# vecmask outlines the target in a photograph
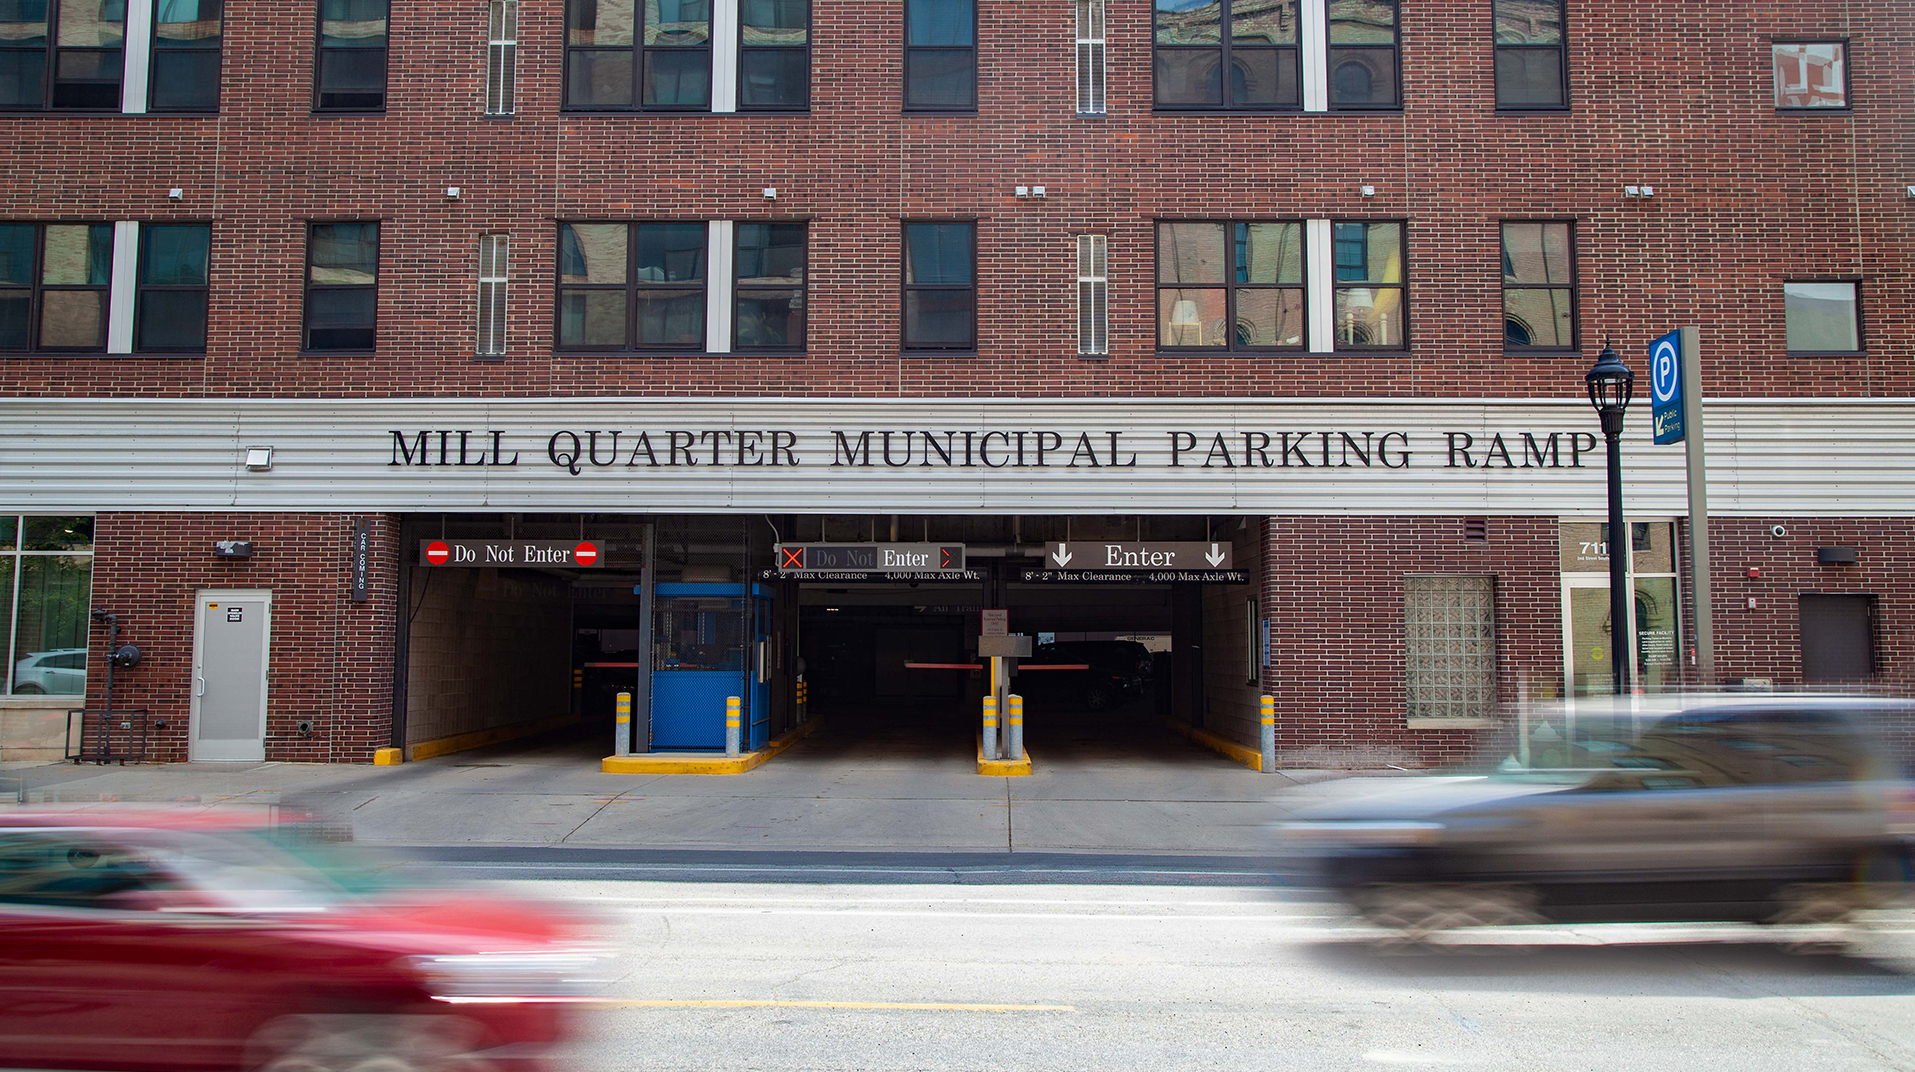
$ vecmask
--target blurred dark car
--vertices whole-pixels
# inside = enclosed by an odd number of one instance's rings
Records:
[[[1104,711],[1144,694],[1153,656],[1141,643],[1133,641],[1064,641],[1035,646],[1031,657],[1020,661],[1013,688],[1028,701],[1055,702],[1094,711]],[[1053,666],[1070,668],[1046,669]]]
[[[275,1072],[526,1072],[554,1067],[555,1049],[572,1035],[574,1010],[599,962],[584,941],[585,920],[562,906],[529,902],[495,893],[409,887],[338,862],[343,847],[288,836],[288,828],[218,812],[0,812],[0,1067],[183,1071],[269,1069]]]
[[[1738,695],[1638,700],[1639,711],[1578,701],[1575,709],[1532,712],[1495,746],[1485,775],[1394,780],[1384,792],[1309,809],[1279,828],[1288,850],[1370,921],[1415,935],[1465,925],[1541,922],[1733,921],[1780,923],[1833,922],[1904,898],[1909,885],[1915,796],[1899,747],[1908,740],[1911,709],[1905,704],[1860,698]]]

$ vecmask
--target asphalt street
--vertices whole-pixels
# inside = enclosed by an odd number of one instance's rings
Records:
[[[1915,1068],[1915,976],[1905,974],[1915,919],[1878,920],[1842,952],[1791,952],[1782,939],[1832,938],[1831,932],[1781,934],[1732,925],[1511,928],[1464,933],[1421,946],[1396,945],[1301,891],[1271,885],[1169,880],[1142,857],[1066,882],[1023,879],[970,883],[957,869],[913,876],[929,862],[901,854],[855,861],[891,881],[854,881],[794,859],[778,880],[745,880],[723,860],[681,861],[680,882],[639,875],[549,878],[514,885],[590,905],[602,914],[615,965],[576,1065],[590,1070],[732,1070],[1028,1070],[1363,1069],[1395,1068],[1688,1070],[1732,1064],[1738,1071]],[[479,860],[452,870],[496,875],[501,860]]]

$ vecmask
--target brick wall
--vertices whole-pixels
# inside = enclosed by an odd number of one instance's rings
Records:
[[[406,744],[561,716],[569,712],[571,701],[571,589],[564,581],[535,572],[445,568],[413,570],[407,697]]]
[[[195,596],[202,588],[270,589],[273,597],[265,754],[268,760],[369,762],[373,749],[389,745],[397,596],[398,520],[386,515],[367,515],[373,542],[368,602],[351,602],[347,567],[352,517],[333,514],[255,513],[105,513],[96,518],[92,603],[121,617],[123,643],[137,643],[145,656],[139,667],[116,672],[115,707],[146,708],[167,727],[153,731],[152,759],[187,760],[192,678]],[[87,706],[100,707],[105,701],[106,629],[95,627],[89,657]],[[212,544],[219,539],[251,539],[253,558],[216,559]],[[314,723],[310,736],[296,732],[301,720]]]
[[[222,113],[217,116],[44,116],[0,118],[8,176],[0,219],[214,220],[211,350],[205,358],[41,357],[7,362],[0,393],[138,395],[891,394],[1541,396],[1571,394],[1605,332],[1627,353],[1675,323],[1705,325],[1706,379],[1715,395],[1907,395],[1915,391],[1907,185],[1915,164],[1915,0],[1892,0],[1853,15],[1847,2],[1571,5],[1569,113],[1495,115],[1490,0],[1402,3],[1403,111],[1383,114],[1219,116],[1152,114],[1149,4],[1109,5],[1109,115],[1073,114],[1073,5],[979,4],[980,106],[975,118],[901,115],[902,4],[814,3],[812,111],[806,116],[561,114],[562,0],[522,2],[517,117],[483,119],[484,5],[393,4],[389,109],[385,115],[311,115],[312,7],[243,0],[226,6]],[[1412,351],[1355,358],[1158,354],[1154,348],[1153,219],[1218,216],[1407,218]],[[811,219],[811,348],[805,358],[552,354],[554,219]],[[976,218],[980,237],[980,355],[970,359],[898,355],[899,217]],[[1576,219],[1583,354],[1507,356],[1502,350],[1497,220],[1535,215]],[[376,356],[299,356],[305,221],[383,220]],[[1861,278],[1867,356],[1792,358],[1783,352],[1781,280],[1831,276]],[[1778,114],[1772,104],[1769,38],[1804,33],[1848,36],[1855,109],[1835,114]],[[1073,233],[1109,233],[1113,354],[1105,361],[1078,359],[1073,346]],[[496,365],[473,362],[476,238],[489,231],[513,236],[509,355]],[[1652,200],[1623,200],[1622,183],[1652,183]],[[1045,200],[1015,200],[1014,184],[1046,184]]]

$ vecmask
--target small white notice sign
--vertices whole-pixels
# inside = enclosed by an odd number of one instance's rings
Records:
[[[1008,609],[994,609],[986,608],[981,610],[981,626],[980,635],[988,637],[1002,637],[1008,635]]]

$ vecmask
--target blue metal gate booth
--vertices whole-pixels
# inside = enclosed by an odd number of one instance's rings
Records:
[[[720,751],[724,750],[726,698],[738,695],[744,702],[743,746],[749,751],[764,747],[768,739],[770,709],[766,662],[772,630],[773,595],[760,586],[728,583],[662,583],[655,585],[652,634],[651,745],[655,751]]]

